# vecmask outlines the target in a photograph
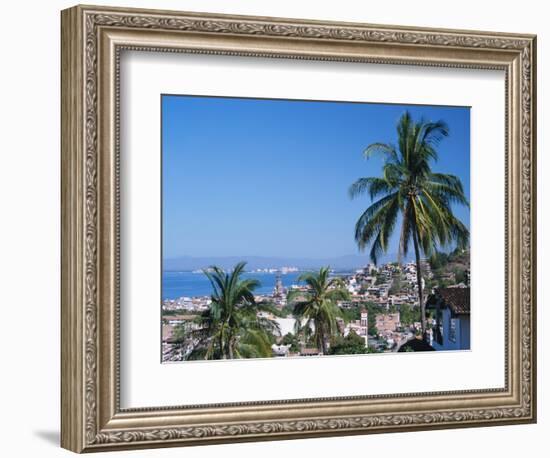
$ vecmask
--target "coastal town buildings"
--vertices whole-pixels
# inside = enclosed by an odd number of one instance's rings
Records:
[[[343,315],[337,318],[338,333],[346,338],[352,332],[364,339],[365,347],[377,351],[412,351],[425,348],[418,341],[421,329],[419,317],[411,321],[411,310],[419,312],[417,272],[415,262],[400,263],[394,262],[377,266],[370,264],[350,272],[332,273],[342,280],[349,297],[336,303]],[[431,336],[426,345],[436,350],[450,350],[470,348],[470,331],[469,288],[463,283],[453,283],[455,276],[453,271],[438,272],[437,281],[450,282],[453,287],[426,290],[426,283],[434,283],[434,274],[428,261],[424,259],[421,263],[422,281],[427,309],[430,314]],[[184,359],[194,342],[191,336],[182,340],[181,336],[197,329],[196,318],[210,307],[211,301],[209,295],[165,300],[162,304],[162,347],[163,361],[176,361]],[[283,336],[295,335],[298,326],[287,301],[288,293],[298,291],[304,293],[294,297],[295,302],[308,298],[308,287],[298,283],[284,286],[283,276],[296,270],[292,267],[263,270],[259,273],[275,273],[275,283],[271,292],[256,295],[254,300],[273,304],[278,311],[267,312],[265,317],[276,322],[280,330],[272,347],[273,355],[278,357],[299,356],[316,356],[318,351],[309,347],[303,342],[291,352],[289,346],[282,343]],[[402,306],[406,308],[409,314],[405,325],[401,313]],[[465,275],[469,278],[467,269]]]
[[[376,316],[375,326],[379,334],[383,335],[384,334],[390,332],[394,332],[401,326],[400,321],[400,315],[398,311],[397,313],[385,314],[380,314]]]
[[[163,301],[162,307],[164,311],[202,311],[207,310],[211,303],[211,299],[210,296],[201,296],[197,297],[182,297],[172,300],[168,299]]]
[[[281,274],[277,273],[275,285],[273,290],[272,297],[274,303],[277,307],[281,308],[285,306],[287,302],[287,291],[284,287],[282,281]]]
[[[353,320],[348,323],[344,328],[342,333],[346,337],[351,331],[355,332],[359,336],[364,337],[367,344],[368,332],[368,312],[365,308],[360,311],[360,320]]]

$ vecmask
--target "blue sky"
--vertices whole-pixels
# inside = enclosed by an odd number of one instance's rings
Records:
[[[373,142],[396,143],[396,123],[406,109],[416,118],[447,121],[451,133],[439,145],[439,161],[433,165],[433,170],[457,175],[461,178],[468,200],[470,192],[470,109],[465,107],[448,107],[205,97],[162,95],[163,223],[163,257],[194,256],[268,256],[321,258],[359,253],[354,240],[354,224],[371,200],[366,196],[351,201],[347,193],[350,184],[360,177],[381,175],[382,158],[363,159],[362,151]],[[469,227],[469,209],[457,206],[454,213]],[[397,235],[388,251],[397,253]]]

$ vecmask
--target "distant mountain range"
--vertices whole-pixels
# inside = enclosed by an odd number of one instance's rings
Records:
[[[339,270],[358,268],[362,267],[370,263],[369,257],[365,255],[343,255],[345,256],[321,258],[317,259],[313,258],[276,257],[258,256],[237,256],[215,257],[198,257],[184,256],[166,259],[162,262],[164,271],[189,271],[206,268],[210,266],[215,265],[225,269],[230,269],[236,264],[241,261],[247,261],[247,270],[263,269],[268,268],[279,268],[285,266],[289,266],[296,267],[300,269],[315,269],[325,266],[330,266],[332,269]],[[379,263],[391,262],[397,259],[397,254],[388,254],[381,259]]]

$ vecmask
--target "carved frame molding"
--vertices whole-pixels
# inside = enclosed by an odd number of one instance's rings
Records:
[[[535,36],[266,18],[79,6],[62,11],[62,446],[77,452],[84,451],[302,437],[532,422],[536,419],[536,283],[536,279],[535,46]],[[506,72],[507,219],[506,224],[507,311],[505,389],[406,395],[298,400],[287,402],[276,402],[123,410],[119,407],[118,346],[118,188],[119,56],[123,49],[160,52],[187,52],[265,57],[471,68],[500,69]]]

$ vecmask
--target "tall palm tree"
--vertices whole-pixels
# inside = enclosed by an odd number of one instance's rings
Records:
[[[256,303],[253,292],[260,284],[258,280],[241,278],[246,264],[240,261],[230,273],[226,273],[220,268],[215,266],[203,271],[210,281],[213,291],[211,295],[211,307],[201,315],[197,321],[198,328],[192,332],[192,338],[196,339],[194,355],[199,354],[206,359],[227,359],[271,356],[271,342],[273,334],[281,334],[277,322],[257,313],[264,310],[262,303]]]
[[[330,267],[323,267],[317,272],[308,272],[300,275],[297,280],[305,282],[309,289],[307,293],[297,290],[292,290],[287,297],[289,302],[299,297],[301,299],[295,303],[293,313],[296,320],[297,329],[307,335],[313,331],[313,338],[320,352],[327,355],[329,338],[337,334],[338,328],[336,319],[340,314],[340,310],[336,304],[337,300],[347,299],[349,295],[340,278],[329,278]]]
[[[381,254],[387,251],[390,237],[397,225],[400,216],[401,227],[399,245],[400,256],[407,256],[410,240],[413,243],[416,263],[418,296],[421,310],[423,336],[426,336],[426,318],[422,287],[422,278],[420,255],[430,256],[438,246],[443,247],[456,242],[457,247],[466,248],[469,240],[469,232],[463,223],[454,216],[451,208],[452,204],[468,205],[460,179],[456,176],[431,171],[431,163],[438,159],[437,147],[442,139],[450,134],[448,127],[442,120],[436,122],[414,121],[408,111],[401,116],[397,126],[398,145],[383,143],[373,143],[366,148],[364,155],[367,159],[378,153],[385,157],[381,177],[372,177],[360,178],[351,185],[349,192],[351,199],[367,192],[373,202],[362,214],[357,221],[355,228],[355,239],[361,252],[371,242],[370,257],[375,264]]]

